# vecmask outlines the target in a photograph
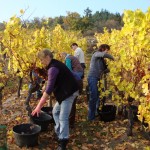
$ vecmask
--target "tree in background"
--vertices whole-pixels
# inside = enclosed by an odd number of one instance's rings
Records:
[[[60,16],[53,18],[50,17],[46,18],[42,17],[44,18],[35,17],[33,20],[26,20],[25,19],[24,24],[28,24],[28,27],[32,29],[37,28],[39,29],[43,27],[43,26],[53,30],[57,24],[61,25],[62,28],[66,30],[71,30],[80,31],[85,35],[83,36],[88,36],[88,35],[92,36],[96,33],[94,32],[99,32],[99,33],[103,32],[103,28],[106,27],[109,31],[113,28],[114,29],[121,29],[122,25],[123,27],[122,15],[121,15],[118,13],[113,14],[106,10],[102,9],[101,11],[97,11],[93,14],[92,15],[92,11],[89,7],[84,10],[84,16],[81,16],[79,13],[75,12],[67,12],[67,15],[65,16]],[[5,25],[4,23],[0,23],[0,31],[2,31],[5,29]]]

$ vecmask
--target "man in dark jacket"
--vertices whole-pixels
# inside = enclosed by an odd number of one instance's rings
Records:
[[[56,103],[53,109],[53,115],[55,122],[55,131],[57,135],[59,140],[59,144],[58,149],[61,150],[65,150],[69,137],[69,117],[74,99],[78,96],[78,86],[76,81],[73,75],[69,69],[67,68],[65,64],[55,59],[53,59],[53,55],[52,54],[48,49],[44,49],[38,53],[38,57],[41,61],[42,64],[45,65],[45,66],[48,71],[48,78],[47,85],[46,89],[37,106],[34,110],[33,109],[32,115],[39,115],[40,112],[42,107],[48,98],[51,93],[53,92],[57,102]]]

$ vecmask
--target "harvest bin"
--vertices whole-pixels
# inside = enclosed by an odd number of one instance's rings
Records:
[[[116,106],[114,105],[107,105],[109,104],[103,106],[101,111],[99,111],[100,119],[102,121],[107,122],[115,120],[116,114]]]
[[[31,116],[30,118],[30,122],[38,125],[41,126],[41,131],[46,131],[48,127],[52,120],[52,117],[46,113],[45,112],[41,112],[39,116]]]
[[[6,125],[0,125],[0,150],[7,150],[7,129]]]
[[[50,123],[54,123],[54,121],[52,113],[53,107],[42,107],[41,110],[51,116],[52,118],[50,121]]]
[[[13,130],[15,142],[19,147],[27,146],[28,147],[32,147],[37,145],[38,143],[38,136],[41,130],[41,127],[39,125],[31,124],[19,124],[21,125],[17,125],[13,127]]]

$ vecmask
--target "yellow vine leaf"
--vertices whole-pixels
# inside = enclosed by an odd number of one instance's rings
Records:
[[[21,14],[24,14],[24,10],[22,8],[20,11]]]

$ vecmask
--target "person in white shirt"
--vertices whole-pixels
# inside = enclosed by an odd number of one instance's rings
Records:
[[[76,43],[72,43],[71,47],[74,51],[74,56],[77,57],[84,71],[85,67],[86,69],[85,63],[85,59],[83,50],[79,47],[78,48],[78,44]],[[84,73],[83,76],[82,78],[84,78]]]

